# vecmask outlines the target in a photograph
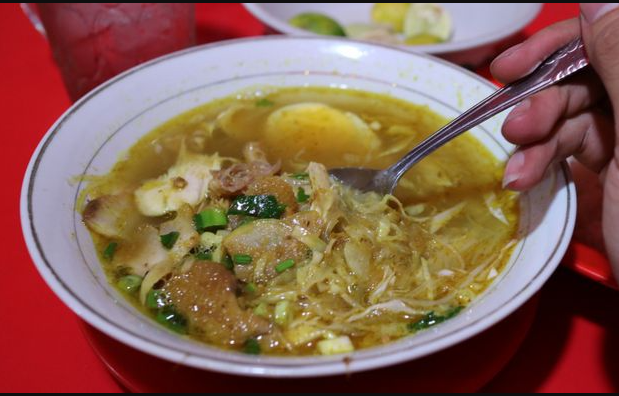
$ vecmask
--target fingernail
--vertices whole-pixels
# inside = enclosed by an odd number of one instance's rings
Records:
[[[518,51],[518,50],[522,45],[522,43],[520,43],[508,49],[496,57],[494,61],[507,58],[511,56]]]
[[[505,120],[505,124],[506,123],[510,122],[520,117],[526,113],[530,107],[531,105],[530,99],[526,99],[523,101],[514,108],[508,115]]]
[[[582,16],[583,16],[586,22],[590,23],[594,22],[612,10],[618,7],[619,3],[581,3],[580,7]]]
[[[521,169],[524,164],[525,158],[524,154],[518,150],[509,160],[505,169],[502,186],[504,188],[509,187],[513,183],[518,180],[521,176]]]

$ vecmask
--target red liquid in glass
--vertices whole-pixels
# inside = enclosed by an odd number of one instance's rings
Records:
[[[194,4],[182,3],[38,3],[38,9],[40,18],[45,28],[56,61],[60,69],[67,89],[72,100],[76,100],[98,85],[119,73],[141,63],[165,54],[188,47],[195,43],[195,15]]]

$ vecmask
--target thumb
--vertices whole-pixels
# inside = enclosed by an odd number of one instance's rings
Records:
[[[583,40],[592,66],[600,77],[609,95],[615,111],[615,116],[618,116],[619,108],[619,3],[580,3],[581,15],[581,28]]]
[[[615,120],[619,120],[619,3],[581,3],[581,25],[582,35],[589,58],[592,65],[601,79],[612,102]],[[603,222],[603,230],[606,248],[609,259],[613,267],[615,278],[619,281],[619,159],[617,155],[618,151],[615,149],[615,158],[610,161],[608,166],[603,173],[604,185]],[[619,130],[615,124],[615,134],[619,137]]]

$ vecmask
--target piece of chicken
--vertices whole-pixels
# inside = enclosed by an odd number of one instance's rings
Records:
[[[103,236],[110,238],[117,238],[124,239],[130,236],[135,230],[141,219],[140,215],[137,211],[131,194],[119,194],[115,195],[105,195],[98,197],[87,204],[83,212],[83,220],[86,226],[92,231]]]
[[[266,333],[270,330],[269,322],[265,319],[254,315],[251,311],[240,307],[236,296],[237,286],[237,281],[234,275],[221,264],[208,261],[200,261],[193,264],[190,270],[186,272],[177,271],[166,283],[163,290],[169,297],[176,310],[188,320],[191,331],[200,334],[210,342],[224,346],[241,345],[248,339]]]
[[[114,266],[129,268],[131,273],[143,277],[149,271],[157,265],[169,259],[169,251],[165,249],[161,243],[159,231],[151,225],[146,225],[139,228],[136,232],[136,237],[132,240],[130,244],[121,244],[113,259]]]
[[[276,265],[285,260],[291,259],[299,264],[310,257],[310,248],[300,240],[295,234],[318,236],[323,228],[322,221],[317,213],[313,211],[306,211],[297,213],[282,220],[268,219],[254,221],[238,228],[224,238],[223,245],[226,251],[233,257],[237,255],[248,255],[252,257],[252,262],[248,264],[235,266],[236,276],[243,281],[263,283],[275,278],[278,274],[275,269]]]
[[[213,173],[220,169],[223,159],[216,154],[211,156],[201,154],[189,153],[183,145],[177,163],[164,174],[157,178],[147,181],[135,191],[135,199],[139,211],[146,216],[161,216],[167,213],[176,211],[185,204],[194,207],[207,198],[209,191],[209,185],[213,177]]]
[[[164,262],[179,263],[190,251],[194,247],[200,243],[200,237],[193,225],[192,218],[193,212],[189,206],[185,205],[178,210],[175,218],[162,224],[158,229],[151,225],[144,225],[134,231],[135,236],[131,239],[131,243],[121,243],[113,259],[113,264],[118,267],[124,267],[130,269],[132,274],[143,276],[157,265]],[[178,232],[179,236],[173,247],[169,250],[162,245],[161,236],[173,232]]]
[[[179,236],[175,244],[169,252],[170,258],[173,262],[180,262],[182,258],[186,256],[192,249],[200,243],[200,235],[196,230],[193,221],[193,211],[189,205],[184,205],[178,210],[175,218],[160,225],[160,235],[165,235],[174,232],[178,232]]]

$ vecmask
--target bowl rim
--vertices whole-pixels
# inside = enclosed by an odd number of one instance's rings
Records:
[[[351,368],[347,357],[326,360],[295,366],[274,363],[270,365],[258,358],[249,366],[234,360],[222,361],[215,357],[192,356],[166,345],[132,334],[89,307],[67,286],[46,259],[33,223],[32,198],[36,173],[46,149],[68,118],[100,92],[109,86],[145,68],[167,60],[194,52],[205,51],[217,47],[249,43],[253,41],[315,41],[352,44],[350,39],[314,37],[268,36],[255,38],[245,38],[223,41],[190,48],[163,56],[142,64],[122,73],[99,86],[71,106],[49,129],[39,143],[28,165],[22,186],[20,205],[20,213],[23,235],[33,262],[48,285],[61,300],[77,315],[98,329],[118,340],[143,352],[174,362],[198,368],[239,375],[266,377],[316,377],[363,371],[387,366],[422,357],[445,349],[468,339],[508,316],[538,291],[555,269],[568,246],[575,219],[575,190],[569,169],[564,162],[560,168],[568,190],[565,226],[561,236],[546,262],[532,278],[516,295],[512,300],[485,318],[480,319],[468,326],[451,333],[451,338],[458,336],[457,342],[449,338],[433,349],[411,357],[404,351],[388,353],[389,358],[387,362],[375,356],[354,360],[355,365]],[[449,62],[424,53],[413,53],[392,46],[356,41],[359,45],[381,48],[428,59],[453,69],[492,89],[497,88],[491,82],[472,72]]]
[[[486,45],[498,42],[514,35],[523,29],[535,19],[540,13],[544,3],[515,3],[530,6],[529,12],[520,20],[505,26],[501,29],[483,36],[459,41],[448,41],[444,43],[437,44],[408,46],[402,45],[395,45],[389,47],[396,48],[411,52],[434,54],[449,54],[471,50],[482,47]],[[257,19],[266,26],[274,29],[282,34],[286,35],[313,37],[331,37],[321,35],[292,26],[286,22],[274,16],[263,8],[261,3],[242,3],[243,6]],[[359,41],[359,40],[345,38],[349,40]]]

